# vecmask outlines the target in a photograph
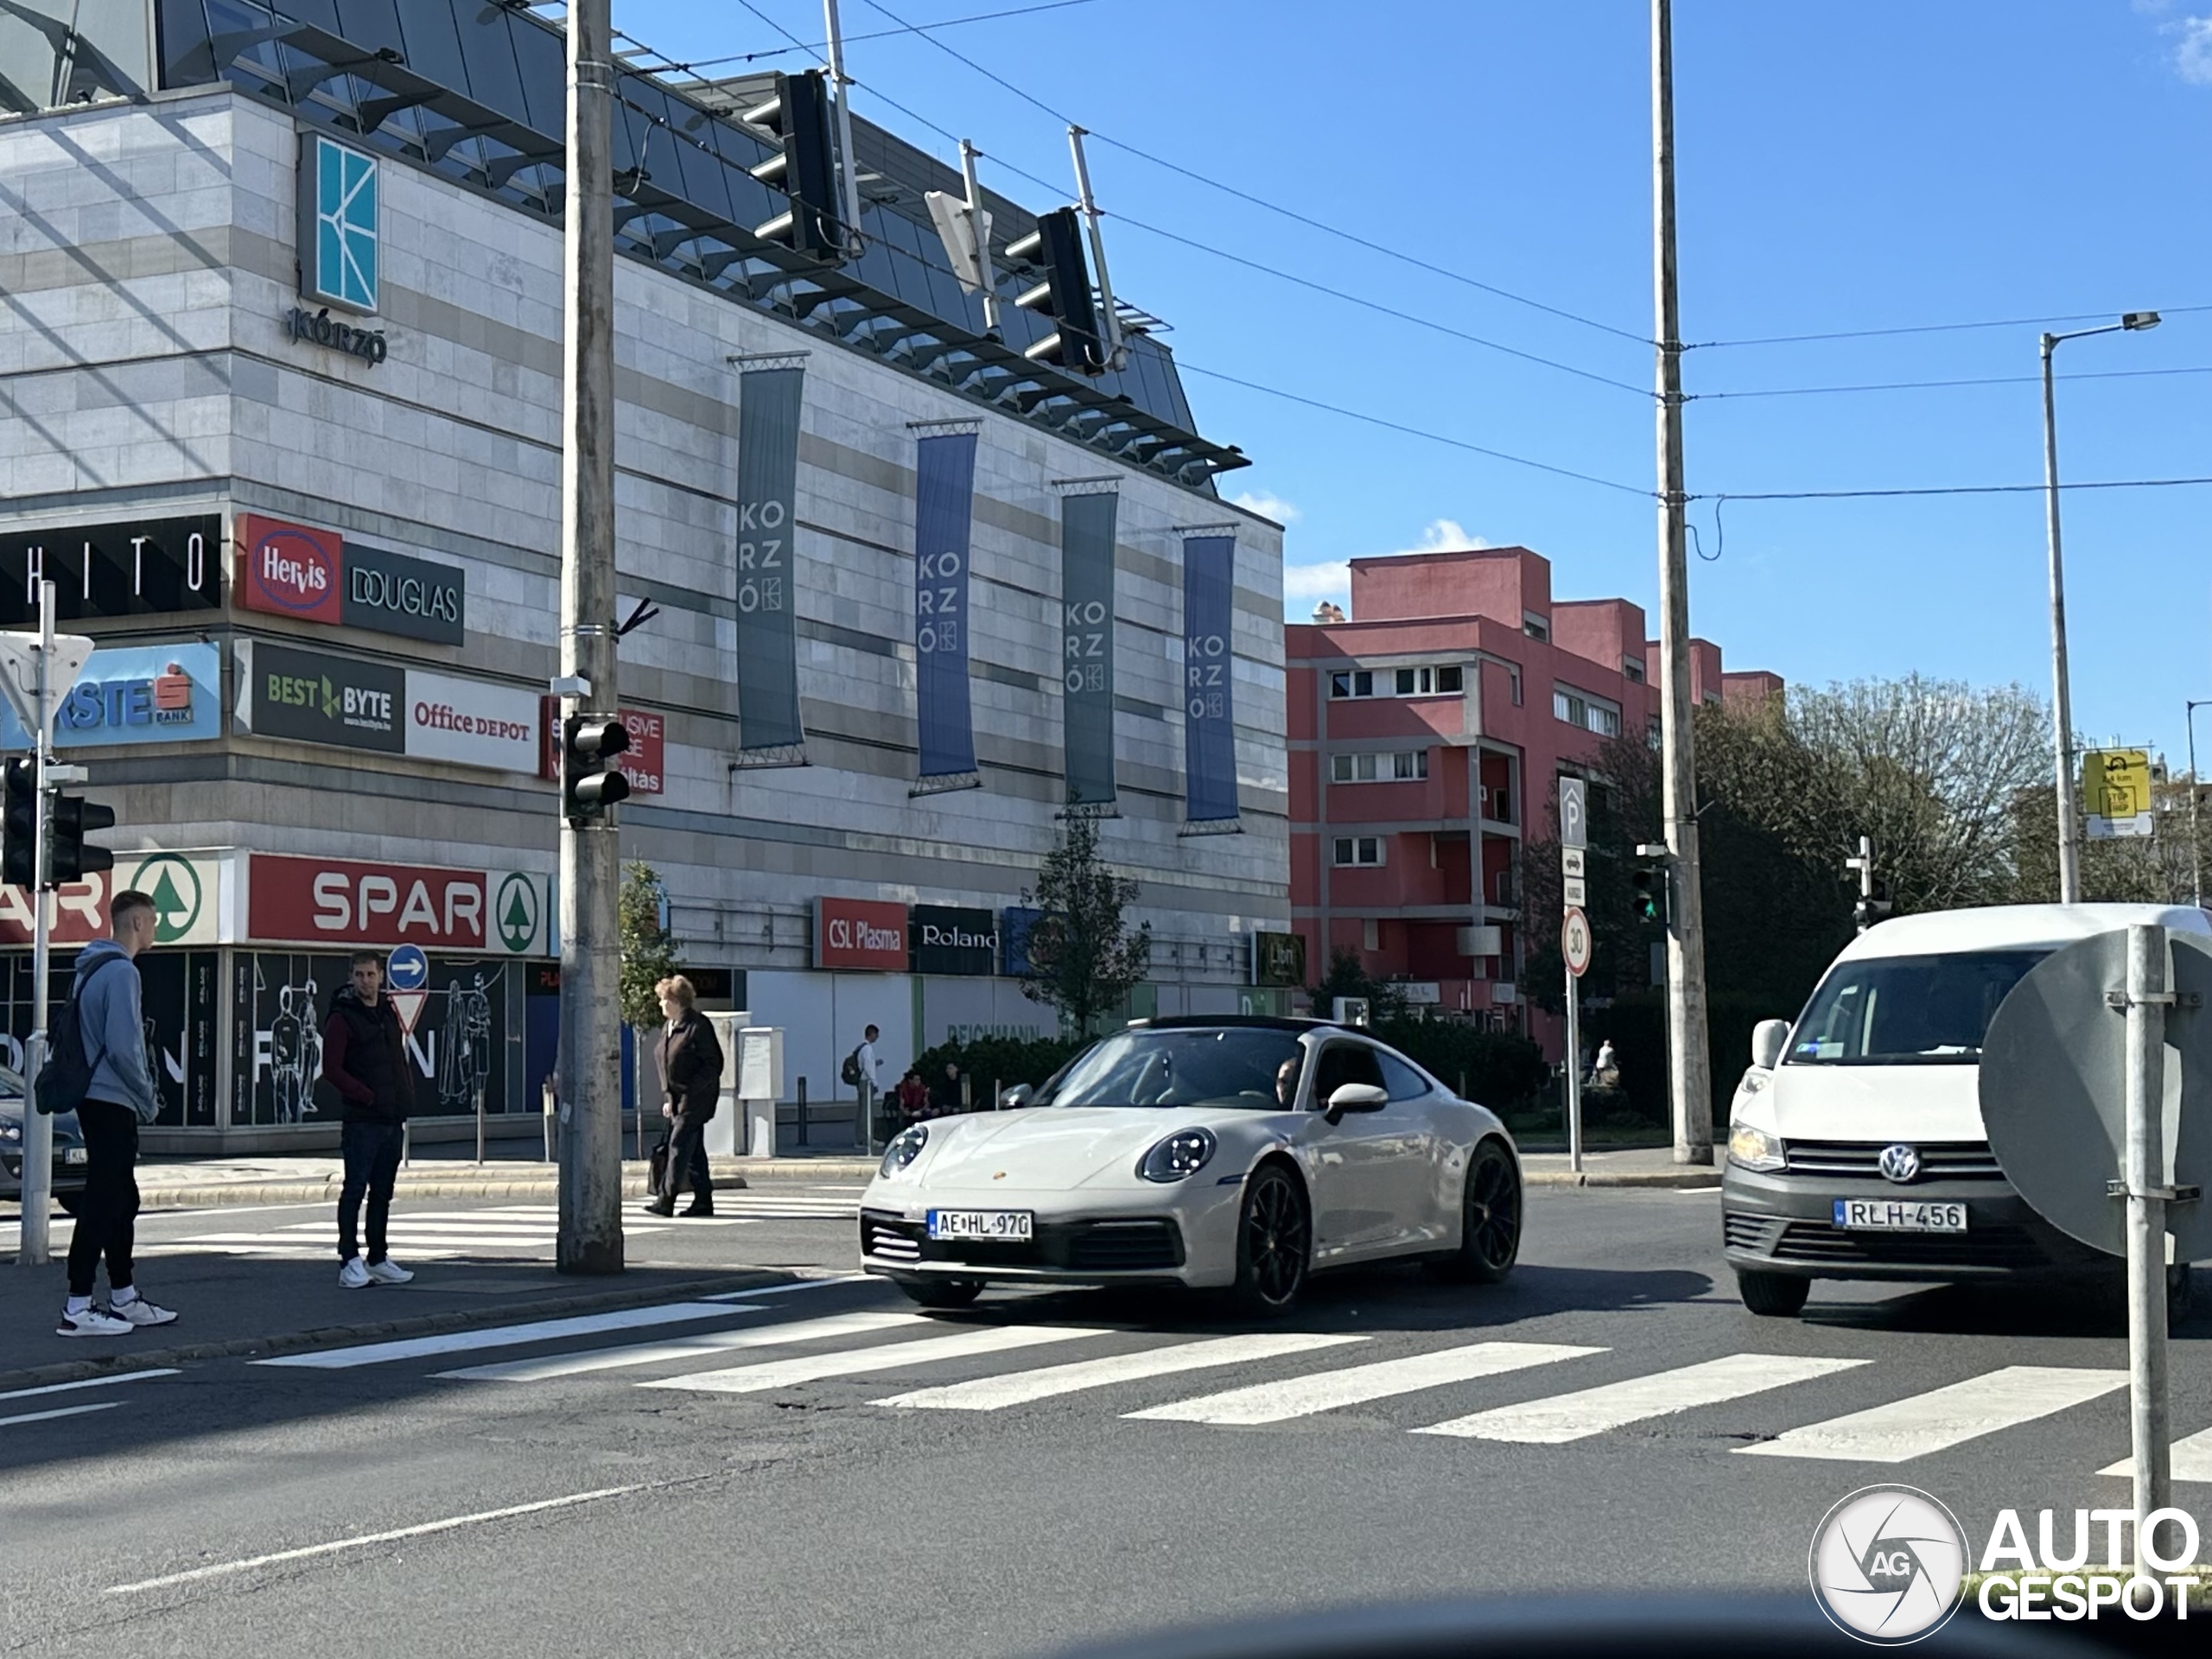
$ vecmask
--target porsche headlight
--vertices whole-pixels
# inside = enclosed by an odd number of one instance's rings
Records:
[[[923,1150],[929,1137],[926,1125],[917,1123],[904,1129],[889,1142],[880,1166],[880,1175],[887,1178],[896,1175],[912,1164]]]
[[[1176,1132],[1154,1146],[1141,1162],[1138,1172],[1142,1179],[1158,1183],[1173,1183],[1185,1179],[1203,1168],[1217,1149],[1216,1136],[1203,1128]]]
[[[1738,1121],[1731,1123],[1728,1144],[1728,1160],[1745,1168],[1757,1171],[1773,1171],[1783,1168],[1786,1163],[1785,1147],[1780,1137]]]

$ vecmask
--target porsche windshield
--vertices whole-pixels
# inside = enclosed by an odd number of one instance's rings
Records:
[[[1065,1073],[1039,1093],[1032,1104],[1072,1107],[1243,1107],[1262,1110],[1289,1110],[1296,1096],[1303,1052],[1296,1033],[1275,1028],[1243,1027],[1130,1030],[1108,1038],[1078,1057]]]
[[[1859,959],[1840,964],[1817,990],[1796,1028],[1786,1063],[1792,1065],[1976,1064],[1990,1020],[2008,992],[2049,950],[2028,949]]]

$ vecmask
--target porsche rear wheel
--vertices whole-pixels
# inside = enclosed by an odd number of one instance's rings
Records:
[[[1286,1313],[1295,1304],[1304,1287],[1310,1260],[1311,1234],[1309,1205],[1297,1180],[1281,1164],[1265,1164],[1247,1180],[1238,1234],[1236,1277],[1230,1299],[1239,1313],[1270,1317]]]
[[[897,1281],[902,1290],[916,1303],[926,1308],[943,1310],[957,1310],[969,1306],[976,1300],[985,1286],[978,1281],[927,1279],[901,1279]]]
[[[1470,1160],[1463,1190],[1463,1225],[1460,1248],[1440,1264],[1446,1276],[1463,1282],[1493,1283],[1503,1281],[1516,1262],[1522,1227],[1522,1181],[1511,1155],[1495,1140],[1480,1142]]]

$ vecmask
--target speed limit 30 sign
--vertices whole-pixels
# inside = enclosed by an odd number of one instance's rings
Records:
[[[1586,915],[1580,907],[1567,906],[1564,912],[1561,934],[1561,951],[1568,971],[1579,979],[1586,973],[1591,963],[1592,947],[1592,932]]]

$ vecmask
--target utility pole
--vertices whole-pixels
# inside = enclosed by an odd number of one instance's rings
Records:
[[[1657,432],[1663,829],[1672,894],[1668,943],[1668,1024],[1675,1161],[1684,1164],[1712,1163],[1712,1112],[1696,809],[1688,610],[1679,313],[1677,292],[1670,0],[1652,0],[1653,132],[1657,384]]]
[[[569,8],[563,434],[561,677],[555,682],[564,717],[618,707],[614,624],[613,223],[610,130],[613,79],[610,0],[572,0]],[[556,1083],[560,1118],[557,1268],[565,1274],[613,1274],[622,1270],[617,833],[610,817],[563,817],[560,832],[561,987]]]
[[[2202,909],[2204,903],[2202,872],[2202,842],[2201,830],[2201,800],[2202,791],[2197,768],[2194,739],[2194,714],[2198,707],[2212,706],[2212,699],[2187,701],[2185,706],[2190,790],[2190,830],[2191,850],[2192,904]]]
[[[857,189],[858,165],[854,152],[849,104],[851,84],[844,71],[843,46],[838,0],[823,0],[829,73],[835,89],[837,149],[840,165],[840,203],[843,226],[840,243],[849,251],[858,251],[861,232],[861,212]]]

